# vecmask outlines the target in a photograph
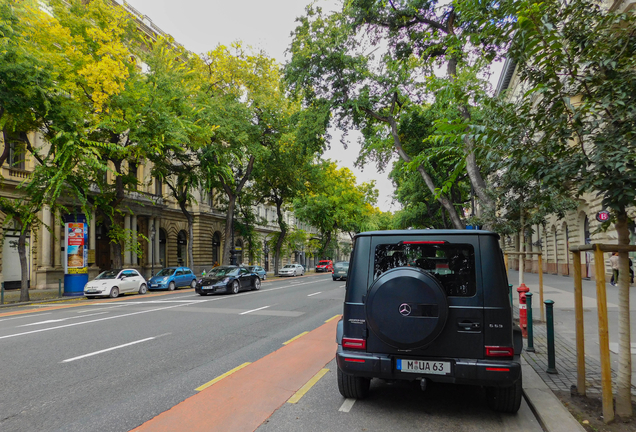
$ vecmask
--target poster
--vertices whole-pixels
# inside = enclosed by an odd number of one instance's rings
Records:
[[[67,259],[66,264],[67,274],[87,274],[88,256],[87,258],[88,234],[87,224],[84,222],[66,222],[67,251],[66,255]]]

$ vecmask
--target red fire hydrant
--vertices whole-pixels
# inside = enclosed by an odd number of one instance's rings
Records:
[[[522,332],[522,337],[527,338],[527,318],[526,297],[526,293],[530,291],[528,287],[523,283],[517,289],[519,296],[519,313],[520,325]]]

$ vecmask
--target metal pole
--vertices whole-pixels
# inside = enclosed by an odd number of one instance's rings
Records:
[[[594,245],[595,274],[596,280],[599,341],[601,368],[603,420],[605,424],[612,422],[615,417],[613,403],[610,356],[609,347],[608,321],[606,291],[605,262],[603,252],[598,245]]]
[[[533,345],[533,327],[532,304],[532,292],[528,292],[526,295],[527,319],[527,345],[526,352],[535,352]]]
[[[585,379],[586,375],[585,360],[584,325],[583,307],[582,284],[581,255],[579,251],[573,251],[574,279],[574,292],[575,314],[577,369],[577,391],[579,395],[586,396],[586,384]]]
[[[4,282],[1,282],[0,285],[0,305],[4,304]]]
[[[540,253],[538,254],[539,278],[539,293],[540,297],[539,300],[540,314],[540,318],[541,322],[545,322],[544,303],[543,279],[542,258],[542,254]]]
[[[61,283],[61,279],[58,279],[58,297],[62,297],[62,290]]]
[[[509,294],[511,306],[513,305],[513,285],[511,284],[508,285],[509,289]]]
[[[548,360],[548,367],[546,372],[550,374],[557,374],[558,372],[555,367],[555,359],[554,336],[554,332],[553,309],[554,301],[548,299],[545,301],[546,309],[547,321],[546,326],[547,330]]]

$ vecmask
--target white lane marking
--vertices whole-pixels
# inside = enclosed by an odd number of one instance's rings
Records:
[[[16,327],[22,327],[38,325],[47,324],[66,321],[66,320],[73,319],[82,318],[90,316],[100,315],[108,313],[109,312],[100,312],[92,314],[79,316],[78,316],[49,320],[32,323],[27,324],[19,326]]]
[[[178,305],[170,306],[166,307],[134,312],[126,314],[113,316],[81,322],[77,323],[67,324],[59,326],[36,330],[3,336],[0,336],[0,339],[4,339],[47,331],[76,326],[91,323],[98,322],[141,314],[163,310],[170,309],[178,307],[186,306],[189,304],[180,304]]]
[[[45,315],[52,314],[52,312],[47,312],[49,313],[37,313],[37,315],[30,314],[17,317],[8,318],[2,319],[0,319],[0,322],[5,321],[18,319],[27,318],[39,317]]]
[[[107,310],[125,307],[126,306],[130,304],[131,303],[121,303],[123,304],[99,308],[101,309],[92,309],[94,310],[87,309],[79,311],[77,311],[78,314],[88,312],[92,312],[96,310]],[[91,303],[86,306],[103,306],[103,303]]]
[[[19,333],[10,335],[0,336],[0,340],[4,339],[47,331],[70,327],[85,324],[103,321],[152,312],[197,304],[194,301],[189,303],[179,304],[165,307],[140,311],[98,319],[77,323],[69,324],[48,328]],[[258,291],[253,291],[241,293],[235,295],[215,298],[213,299],[203,300],[209,302],[235,298],[242,296],[259,294],[290,288],[290,286],[282,286],[282,287],[266,289],[262,289]],[[323,282],[321,279],[319,281],[303,283],[298,285],[305,285],[307,284]],[[124,304],[133,304],[131,301]],[[142,304],[145,302],[140,302],[137,304]]]
[[[271,307],[269,306],[266,306],[259,308],[243,312],[238,315],[244,315],[253,312],[265,309]]]
[[[130,346],[140,343],[155,339],[162,336],[166,335],[171,333],[166,334],[154,337],[151,337],[136,341],[109,348],[91,353],[64,360],[60,363],[65,363],[74,361],[89,357],[103,353]]]
[[[339,410],[341,412],[350,412],[351,409],[356,401],[356,399],[352,398],[346,398]]]
[[[313,296],[314,296],[321,293],[322,292],[318,292],[311,294],[307,295],[308,297]]]

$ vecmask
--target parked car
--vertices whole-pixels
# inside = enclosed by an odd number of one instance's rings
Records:
[[[339,392],[346,398],[364,398],[368,393],[371,379],[419,381],[424,390],[428,381],[481,386],[485,387],[487,404],[496,411],[515,413],[520,407],[522,391],[522,375],[520,361],[522,346],[521,330],[513,322],[506,271],[498,235],[491,232],[475,230],[407,230],[366,232],[356,235],[345,296],[343,317],[337,325],[337,370]]]
[[[288,264],[283,267],[284,268],[279,269],[278,275],[281,276],[295,276],[300,275],[300,276],[304,275],[304,268],[302,265],[298,264]]]
[[[336,262],[334,265],[334,269],[332,273],[332,277],[333,281],[340,280],[346,280],[347,278],[349,267],[349,262]]]
[[[257,274],[250,271],[247,267],[229,266],[219,266],[212,269],[196,283],[195,292],[203,296],[213,293],[222,292],[235,294],[242,290],[259,290],[261,286],[261,282],[260,278]]]
[[[331,260],[320,260],[316,266],[316,272],[333,272],[333,261]]]
[[[88,299],[100,296],[107,296],[115,298],[124,293],[130,293],[135,292],[144,295],[147,291],[147,283],[143,276],[135,269],[118,269],[105,271],[101,273],[93,280],[87,283],[84,288],[84,294]]]
[[[168,267],[161,270],[148,281],[148,288],[151,290],[156,290],[167,289],[171,291],[181,287],[188,287],[195,288],[197,280],[195,274],[187,267]]]
[[[248,266],[248,269],[252,272],[258,274],[258,276],[262,279],[260,280],[265,280],[267,276],[267,273],[264,268],[263,268],[259,266]]]

